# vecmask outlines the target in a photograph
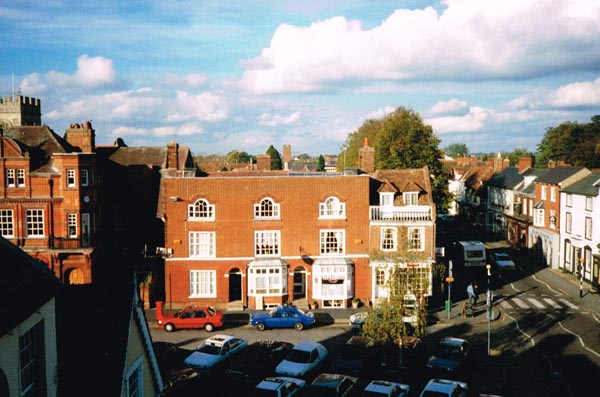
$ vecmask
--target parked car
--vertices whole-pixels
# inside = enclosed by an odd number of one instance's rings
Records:
[[[252,395],[254,397],[298,397],[303,396],[307,386],[306,381],[291,377],[268,377],[255,386]]]
[[[297,344],[290,350],[288,352],[286,356],[275,369],[276,374],[298,377],[302,377],[314,372],[318,366],[319,366],[324,362],[328,355],[328,351],[321,343],[309,341],[304,341]]]
[[[199,345],[197,349],[184,360],[185,365],[197,371],[202,374],[207,374],[247,347],[248,343],[245,339],[235,337],[233,336],[220,334],[209,338]]]
[[[361,395],[361,397],[407,397],[410,391],[410,386],[405,384],[392,382],[383,380],[373,380],[366,386]]]
[[[467,397],[468,387],[467,383],[462,382],[443,379],[431,379],[426,385],[422,391],[419,397],[442,397],[446,396],[451,397]]]
[[[512,259],[509,254],[501,252],[496,252],[491,254],[490,259],[492,265],[499,270],[515,270],[516,268],[515,262]]]
[[[332,371],[338,373],[347,374],[353,376],[364,376],[373,370],[377,363],[377,355],[375,347],[368,346],[369,339],[363,336],[355,335],[346,341],[334,358],[332,366]]]
[[[164,328],[168,333],[177,329],[204,329],[209,333],[215,328],[219,328],[223,326],[223,312],[210,306],[187,306],[181,310],[175,313],[163,313],[163,302],[156,302],[156,316],[159,327]]]
[[[262,331],[267,328],[293,328],[299,331],[303,330],[306,327],[313,325],[315,322],[314,314],[311,312],[306,313],[294,306],[279,306],[269,311],[267,311],[252,313],[250,317],[250,325],[254,326],[257,330]]]
[[[434,351],[433,355],[428,358],[427,365],[428,369],[441,374],[457,374],[465,370],[469,363],[470,359],[470,348],[469,343],[465,339],[453,337],[443,337],[438,343]]]
[[[226,376],[234,381],[254,384],[275,372],[275,368],[284,358],[288,352],[293,348],[293,344],[285,341],[272,341],[264,340],[252,343],[245,349],[230,360],[225,371]]]
[[[322,373],[313,380],[309,386],[305,397],[344,397],[352,395],[356,391],[358,380],[358,378],[342,374],[338,374]]]

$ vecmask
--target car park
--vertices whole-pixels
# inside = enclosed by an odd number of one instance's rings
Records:
[[[278,306],[270,310],[252,313],[250,317],[250,325],[254,326],[257,330],[262,331],[267,328],[293,328],[299,331],[303,330],[305,327],[312,326],[315,322],[314,314],[311,312],[306,313],[300,309],[294,306]]]
[[[342,374],[322,373],[313,380],[309,386],[305,397],[346,397],[352,395],[356,391],[358,380],[358,378]]]
[[[490,255],[490,262],[496,269],[501,270],[516,270],[516,265],[512,258],[511,258],[509,254],[502,252],[495,252]]]
[[[199,345],[195,351],[185,358],[184,362],[186,366],[192,368],[203,375],[213,371],[239,352],[246,348],[248,344],[247,340],[228,335],[218,334],[207,339]]]
[[[410,390],[410,386],[405,384],[393,382],[382,380],[373,380],[366,386],[361,395],[361,397],[405,397],[409,395]]]
[[[223,326],[223,312],[210,306],[196,306],[192,305],[184,307],[183,309],[174,313],[163,313],[163,302],[156,302],[156,317],[158,325],[166,331],[169,332],[179,329],[204,329],[208,332],[212,331]]]
[[[230,360],[225,371],[226,378],[234,381],[254,384],[275,372],[275,368],[293,347],[293,344],[285,341],[277,341],[261,340],[253,343]]]
[[[252,393],[252,397],[298,397],[303,396],[307,385],[305,380],[289,377],[268,377],[255,386]]]
[[[463,382],[456,381],[444,379],[430,379],[422,391],[419,397],[466,397],[468,392],[468,384]]]
[[[328,351],[321,343],[309,341],[304,341],[297,344],[290,350],[288,352],[286,356],[276,367],[275,372],[280,375],[296,377],[302,377],[312,373],[321,365],[323,364],[328,355]]]
[[[379,348],[377,354],[377,362],[380,373],[390,376],[396,376],[402,373],[419,370],[424,367],[427,357],[423,344],[421,339],[413,336],[407,336],[402,338],[399,342],[392,344],[387,344]]]
[[[358,335],[354,335],[342,346],[334,358],[332,366],[332,371],[338,373],[347,374],[353,376],[363,376],[367,374],[373,369],[377,362],[377,355],[374,347],[369,346],[369,339],[363,336]]]
[[[465,371],[470,359],[470,348],[469,343],[465,339],[453,337],[445,337],[440,340],[435,348],[432,356],[430,356],[427,362],[427,368],[431,371],[446,375],[450,374],[455,375]]]

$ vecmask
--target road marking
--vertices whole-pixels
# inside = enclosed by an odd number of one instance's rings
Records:
[[[529,302],[530,302],[535,306],[540,309],[545,309],[545,306],[540,302],[537,299],[533,298],[527,298]]]
[[[503,300],[499,302],[501,307],[508,310],[508,309],[512,309],[512,306],[507,302],[509,301]]]
[[[525,302],[518,298],[513,298],[512,301],[513,302],[518,306],[523,309],[529,309],[529,307]]]
[[[572,309],[578,309],[578,306],[577,306],[569,301],[563,298],[559,298],[558,300],[565,305]]]
[[[561,307],[560,305],[553,300],[549,298],[543,298],[543,300],[551,306],[556,309],[560,309]]]

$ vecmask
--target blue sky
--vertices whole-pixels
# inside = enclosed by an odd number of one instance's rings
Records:
[[[42,99],[42,120],[61,136],[69,124],[92,120],[99,145],[110,145],[120,136],[129,146],[163,146],[172,140],[191,147],[194,154],[210,154],[241,150],[254,154],[264,153],[271,144],[280,150],[284,144],[291,144],[293,154],[337,154],[348,134],[358,129],[366,119],[380,117],[400,106],[416,110],[442,141],[441,148],[453,143],[466,143],[471,152],[511,151],[517,147],[535,151],[547,128],[568,121],[587,122],[600,111],[600,3],[593,0],[540,0],[346,1],[178,1],[14,0],[0,3],[0,96],[5,97],[13,92]]]

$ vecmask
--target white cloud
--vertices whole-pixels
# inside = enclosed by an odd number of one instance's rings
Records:
[[[88,55],[83,55],[77,60],[78,69],[73,78],[75,82],[84,87],[99,87],[111,84],[115,82],[115,72],[113,68],[112,60],[107,59],[99,56],[90,58]]]
[[[293,114],[287,115],[268,114],[266,113],[261,114],[259,118],[259,124],[265,126],[275,127],[284,125],[285,126],[294,125],[292,124],[297,124],[301,116],[301,112],[294,112]]]
[[[463,111],[467,108],[467,102],[456,99],[451,99],[451,100],[439,102],[437,103],[426,112],[429,114],[452,114]]]
[[[600,107],[600,78],[595,79],[597,80],[584,82],[575,82],[564,85],[555,90],[545,89],[537,89],[528,94],[515,99],[509,102],[507,106],[511,109],[541,109],[560,108],[558,109]]]
[[[378,109],[369,113],[365,116],[365,120],[372,120],[381,119],[385,117],[385,116],[394,112],[396,108],[388,105],[383,108]]]
[[[148,130],[144,128],[129,127],[122,126],[115,128],[110,134],[116,137],[141,136],[146,136],[150,135]]]
[[[240,85],[248,91],[259,94],[286,92],[304,92],[334,88],[344,81],[431,79],[449,79],[468,80],[528,77],[532,75],[584,68],[593,69],[600,61],[600,10],[587,0],[560,0],[549,2],[510,0],[500,3],[475,0],[448,0],[444,2],[446,9],[440,14],[432,7],[420,10],[397,10],[378,26],[365,31],[360,22],[337,17],[316,22],[306,27],[283,24],[274,31],[269,47],[263,49],[260,55],[243,63],[246,69]]]
[[[494,117],[494,114],[492,110],[479,107],[470,107],[468,114],[460,116],[448,116],[429,118],[424,120],[424,123],[432,126],[434,133],[439,134],[454,132],[474,132],[482,129],[487,121]]]
[[[228,118],[228,105],[223,97],[209,92],[196,95],[191,95],[182,91],[178,91],[176,101],[176,111],[166,117],[169,122],[177,122],[193,120],[213,122],[221,121]]]

